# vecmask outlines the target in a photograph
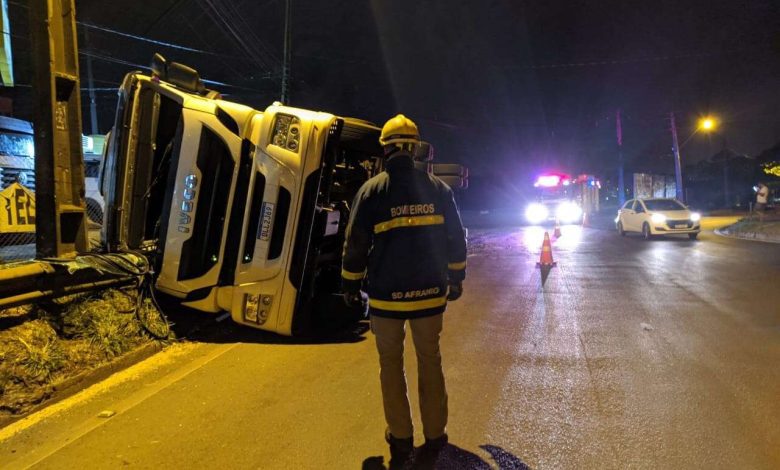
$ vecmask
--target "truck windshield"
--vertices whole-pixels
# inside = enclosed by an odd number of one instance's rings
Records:
[[[537,197],[540,201],[551,200],[555,200],[566,199],[571,197],[571,186],[558,185],[557,186],[536,188],[536,193]]]

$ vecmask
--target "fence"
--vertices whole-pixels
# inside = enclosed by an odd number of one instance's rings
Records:
[[[26,186],[17,180],[0,190],[0,264],[17,261],[33,259],[35,255],[35,227],[36,221],[34,189]],[[97,190],[97,185],[93,178],[88,177],[86,186],[87,226],[91,249],[100,248],[100,231],[102,227],[104,207],[103,198]]]

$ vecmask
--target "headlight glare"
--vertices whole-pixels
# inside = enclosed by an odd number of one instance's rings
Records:
[[[651,215],[651,221],[656,224],[660,224],[665,222],[667,218],[666,217],[666,216],[662,214],[655,213]]]
[[[582,214],[582,209],[576,203],[570,202],[564,202],[559,205],[556,210],[556,216],[559,221],[563,223],[572,223],[578,221]]]
[[[699,213],[694,212],[692,213],[691,214],[691,218],[690,216],[691,221],[696,222],[700,221],[701,219],[701,214]]]
[[[548,218],[549,212],[546,206],[538,203],[531,203],[527,208],[525,212],[525,216],[528,222],[532,224],[537,224],[542,222]]]

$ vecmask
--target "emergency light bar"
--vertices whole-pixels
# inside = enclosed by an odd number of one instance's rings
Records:
[[[570,178],[566,175],[552,174],[548,174],[539,176],[534,184],[534,187],[554,187],[558,186],[562,184],[567,186],[570,182]]]

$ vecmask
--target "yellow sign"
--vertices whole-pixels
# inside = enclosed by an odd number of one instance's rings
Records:
[[[34,194],[19,183],[14,183],[0,192],[0,233],[20,233],[35,232],[35,205]]]

